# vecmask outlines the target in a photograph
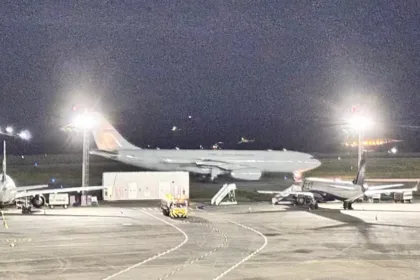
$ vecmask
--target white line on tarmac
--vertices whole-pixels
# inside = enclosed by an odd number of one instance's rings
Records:
[[[184,264],[182,267],[178,268],[170,273],[165,275],[165,276],[159,278],[158,280],[162,280],[168,278],[176,273],[197,262],[203,259],[213,253],[216,252],[221,249],[227,244],[228,240],[228,238],[226,234],[218,229],[208,224],[200,223],[206,226],[215,232],[220,233],[224,238],[224,240],[222,244],[215,248],[211,251],[209,251],[203,255],[192,260],[188,263]],[[186,221],[183,223],[188,223],[193,224],[190,222]]]
[[[256,233],[261,236],[264,240],[264,244],[259,248],[243,259],[239,262],[234,265],[222,273],[218,276],[213,279],[213,280],[217,280],[220,279],[227,274],[236,268],[240,265],[247,261],[258,253],[265,248],[268,243],[268,240],[266,236],[260,232],[252,228],[230,220],[227,221],[231,223],[232,223]]]
[[[178,249],[188,242],[188,235],[181,229],[173,224],[166,221],[147,212],[143,210],[139,210],[145,214],[150,216],[174,228],[180,232],[184,235],[184,239],[181,243],[174,247],[158,254],[140,262],[129,267],[116,273],[112,274],[112,275],[102,279],[103,280],[108,280],[116,277],[146,263],[156,259]]]
[[[264,234],[259,231],[252,228],[236,222],[231,220],[226,220],[229,222],[241,227],[249,230],[261,236],[264,240],[264,244],[256,250],[231,267],[213,279],[214,280],[218,280],[220,279],[240,265],[244,263],[257,254],[266,247],[268,243],[268,239],[267,238]],[[197,210],[200,210],[209,214],[212,215],[212,213],[210,213],[204,210],[197,208]]]

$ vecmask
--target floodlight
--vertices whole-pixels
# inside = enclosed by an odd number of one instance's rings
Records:
[[[76,115],[73,120],[72,124],[77,128],[90,129],[97,124],[97,118],[92,114],[87,113],[83,113],[83,114]]]
[[[31,135],[29,131],[28,130],[24,130],[20,132],[16,135],[19,137],[24,140],[30,140],[32,136]]]
[[[355,130],[360,131],[362,131],[368,128],[373,127],[371,126],[375,123],[372,120],[365,116],[358,115],[360,116],[355,116],[349,120],[349,123],[351,127]]]
[[[11,126],[7,126],[6,128],[6,132],[12,134],[13,132],[13,128]]]

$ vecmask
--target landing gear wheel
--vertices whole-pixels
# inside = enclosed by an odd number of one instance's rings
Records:
[[[23,207],[22,210],[22,214],[31,214],[31,208],[29,208]]]
[[[309,204],[309,209],[311,210],[315,210],[319,208],[318,205],[318,203],[313,203]]]
[[[299,205],[304,205],[305,203],[305,198],[303,197],[298,197],[296,200],[296,204]]]
[[[343,202],[343,206],[344,210],[347,210],[348,208],[348,203],[347,202]]]
[[[352,203],[349,203],[348,205],[348,209],[351,210],[353,210]]]

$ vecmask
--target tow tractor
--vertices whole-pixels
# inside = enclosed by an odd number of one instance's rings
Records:
[[[168,216],[172,218],[186,218],[188,214],[188,202],[186,199],[182,198],[174,198],[171,194],[167,194],[163,200],[162,198],[161,204],[161,208],[163,215]]]

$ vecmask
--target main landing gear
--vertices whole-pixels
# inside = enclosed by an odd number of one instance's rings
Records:
[[[346,210],[353,210],[352,203],[350,202],[344,201],[343,204],[343,208]]]
[[[318,202],[314,199],[315,198],[310,196],[304,195],[299,195],[296,197],[295,204],[300,206],[304,205],[308,205],[310,210],[313,210],[318,209]]]

